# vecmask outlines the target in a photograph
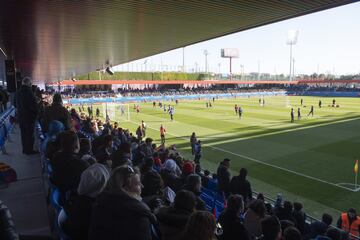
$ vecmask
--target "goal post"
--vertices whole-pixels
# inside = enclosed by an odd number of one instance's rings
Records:
[[[103,116],[106,121],[107,119],[107,118],[111,121],[122,122],[126,121],[130,121],[130,109],[129,104],[113,103],[104,103],[102,104]]]

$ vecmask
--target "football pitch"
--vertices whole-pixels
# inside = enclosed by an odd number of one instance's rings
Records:
[[[306,211],[316,217],[320,217],[325,212],[332,214],[335,222],[341,211],[354,207],[360,210],[360,188],[355,189],[354,180],[355,176],[354,169],[355,159],[360,158],[360,98],[336,98],[336,103],[340,107],[330,107],[333,98],[319,97],[304,97],[278,96],[265,98],[265,105],[261,106],[257,98],[218,99],[213,102],[211,108],[205,107],[206,100],[182,101],[177,105],[173,102],[164,102],[175,107],[174,121],[170,121],[170,116],[159,107],[153,108],[152,102],[144,103],[139,103],[141,110],[138,115],[133,108],[133,103],[129,104],[130,108],[130,122],[119,122],[121,127],[130,129],[134,134],[142,119],[147,123],[147,137],[152,137],[156,143],[160,142],[159,130],[161,123],[166,129],[166,145],[175,144],[177,148],[186,158],[193,159],[189,142],[190,135],[194,131],[203,144],[203,156],[201,160],[202,167],[216,172],[219,162],[226,158],[230,158],[232,175],[237,175],[241,167],[247,168],[253,189],[266,195],[275,198],[277,193],[282,193],[285,199],[302,202]],[[235,114],[234,107],[235,103],[243,108],[243,115],[241,119]],[[290,123],[290,111],[293,107],[295,112],[295,123]],[[314,108],[314,116],[307,116],[312,104]],[[301,120],[297,120],[297,111],[300,107],[302,116]],[[318,108],[318,102],[321,98],[323,108]],[[304,101],[303,106],[299,105],[302,97]]]

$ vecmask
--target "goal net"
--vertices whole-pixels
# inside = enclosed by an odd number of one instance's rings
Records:
[[[129,104],[111,103],[103,103],[102,106],[103,113],[103,117],[107,122],[107,120],[119,122],[130,121],[130,115]]]

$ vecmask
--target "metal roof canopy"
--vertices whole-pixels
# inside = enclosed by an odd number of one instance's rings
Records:
[[[83,74],[99,68],[103,68],[106,62],[116,65],[192,44],[236,32],[306,14],[358,1],[346,0],[308,0],[304,1],[296,0],[289,1],[281,0],[247,0],[231,1],[215,0],[181,1],[177,0],[159,1],[54,1],[36,0],[32,1],[18,0],[2,0],[0,4],[0,46],[9,58],[15,59],[17,68],[25,75],[29,75],[38,82],[52,82],[64,79],[68,79],[75,75]]]

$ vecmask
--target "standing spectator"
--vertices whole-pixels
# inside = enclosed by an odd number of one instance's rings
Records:
[[[0,86],[0,114],[3,110],[4,112],[7,108],[7,104],[9,99],[8,93],[4,90],[2,86]]]
[[[231,175],[229,170],[230,164],[230,159],[226,158],[219,164],[219,166],[217,170],[218,186],[218,190],[219,192],[223,192],[226,195],[224,196],[228,196],[230,192],[230,179]]]
[[[25,77],[22,81],[22,85],[18,93],[17,98],[17,103],[18,117],[20,128],[21,133],[22,151],[25,154],[36,154],[37,152],[33,150],[34,140],[34,135],[35,123],[37,116],[38,112],[36,98],[32,90],[31,85],[31,80],[29,77]]]
[[[248,240],[249,238],[248,233],[243,224],[240,218],[240,216],[244,208],[244,204],[243,199],[241,195],[230,195],[227,202],[227,207],[220,215],[218,221],[221,225],[223,229],[223,233],[219,239],[222,240],[230,240],[235,239]]]
[[[109,240],[127,239],[136,240],[151,240],[151,224],[155,222],[155,219],[150,210],[141,200],[141,189],[142,187],[139,174],[134,171],[130,166],[124,166],[114,169],[106,188],[98,197],[94,206],[90,224],[89,235],[90,240],[104,239]]]
[[[143,137],[143,133],[141,125],[137,128],[136,133],[137,137],[139,141],[141,141]]]
[[[181,235],[183,232],[190,216],[194,211],[196,203],[196,196],[192,192],[185,190],[180,190],[176,195],[173,206],[171,207],[165,207],[161,208],[157,214],[157,218],[159,222],[160,231],[162,235],[162,240],[175,240],[180,239]]]
[[[245,214],[244,219],[244,225],[248,232],[251,238],[255,238],[260,237],[261,233],[261,222],[262,220],[265,216],[266,209],[263,201],[259,200],[255,200],[250,203],[250,204],[248,209]]]
[[[247,176],[247,171],[245,168],[241,168],[238,176],[234,176],[231,181],[230,184],[231,193],[234,194],[238,194],[242,196],[246,204],[252,200],[252,191],[250,183],[246,178]]]
[[[195,157],[194,161],[196,164],[200,164],[200,160],[202,155],[202,149],[201,142],[202,141],[198,140],[195,145]]]
[[[197,138],[195,132],[193,132],[190,138],[191,149],[192,151],[192,155],[195,155],[195,145],[197,142]]]
[[[44,127],[46,132],[48,129],[48,125],[51,121],[56,120],[62,122],[65,127],[66,131],[67,130],[71,128],[71,119],[70,114],[67,109],[63,106],[61,95],[57,93],[53,96],[53,100],[52,105],[46,108],[44,114],[44,122],[45,126]]]
[[[210,240],[214,239],[214,235],[216,228],[216,222],[214,217],[210,212],[204,211],[197,211],[192,214],[186,226],[183,238],[181,239],[188,240]]]
[[[346,213],[347,212],[342,213],[340,218],[339,218],[337,223],[337,227],[342,229],[344,231],[353,235],[357,237],[359,237],[360,227],[360,217],[358,216],[357,215],[356,211],[354,208],[350,208],[348,212]]]

